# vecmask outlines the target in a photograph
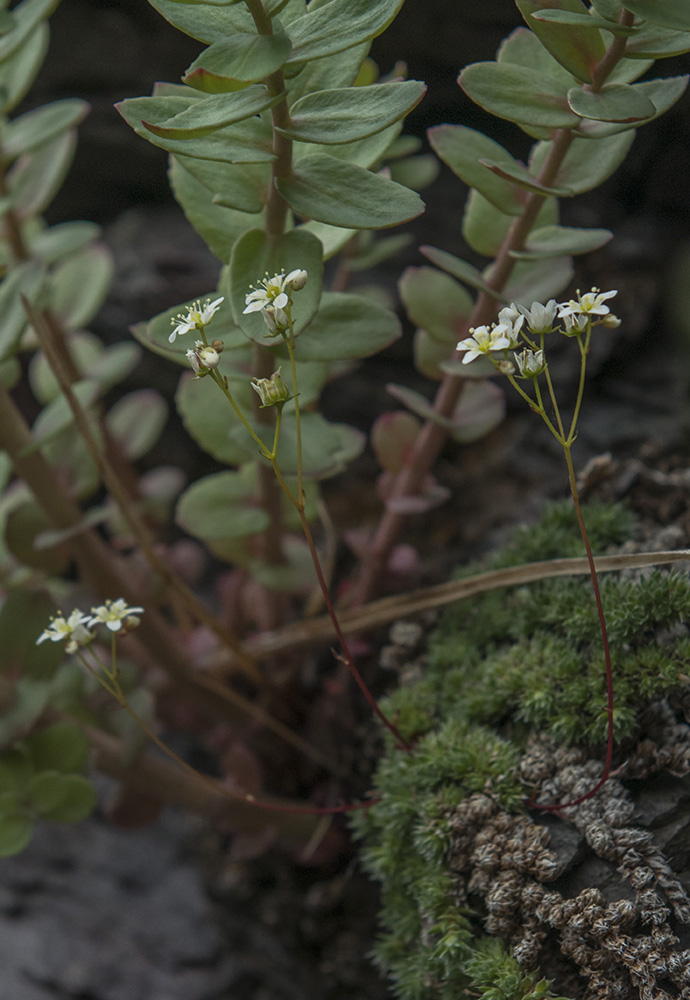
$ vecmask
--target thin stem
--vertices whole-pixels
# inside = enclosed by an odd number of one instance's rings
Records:
[[[578,344],[581,356],[580,371],[577,396],[568,437],[567,444],[570,445],[575,441],[577,423],[584,395],[586,365],[592,329],[592,322],[590,318],[587,330],[585,343],[582,342],[581,336],[578,336]]]
[[[564,449],[568,470],[570,488],[580,531],[585,547],[596,604],[604,654],[607,698],[607,747],[605,763],[601,778],[590,791],[569,802],[556,805],[543,805],[528,799],[528,806],[543,811],[558,811],[578,805],[594,796],[610,777],[612,763],[614,740],[614,706],[613,673],[606,621],[600,591],[597,571],[580,504],[570,446],[566,444]]]
[[[341,627],[330,597],[330,593],[322,571],[318,554],[303,508],[298,508],[304,532],[329,616],[340,645],[345,662],[350,672],[373,711],[394,737],[399,748],[409,752],[413,749],[411,744],[405,739],[392,721],[383,713],[362,677],[356,666]]]
[[[304,506],[302,441],[301,430],[301,418],[297,377],[297,370],[295,356],[295,342],[291,311],[288,306],[289,328],[289,335],[284,337],[289,355],[294,398],[297,451],[297,469],[298,495],[300,504]]]
[[[266,683],[252,658],[245,653],[236,637],[220,625],[201,603],[193,592],[183,583],[158,554],[151,533],[132,505],[130,497],[120,478],[93,434],[86,414],[72,388],[72,383],[55,348],[53,340],[47,333],[44,313],[37,310],[24,298],[23,304],[43,350],[73,415],[76,425],[102,480],[151,568],[184,602],[193,616],[212,630],[229,650],[247,677],[260,687]]]
[[[110,677],[112,688],[100,678],[101,683],[114,697],[120,705],[153,743],[179,766],[210,788],[234,802],[243,802],[258,808],[274,812],[328,816],[371,807],[374,800],[354,804],[328,807],[318,807],[302,806],[261,799],[247,792],[234,792],[227,788],[220,782],[200,772],[181,757],[156,735],[145,720],[132,708],[122,690],[116,675]]]
[[[258,446],[260,451],[263,456],[270,459],[271,456],[264,442],[256,433],[248,422],[229,389],[226,379],[219,373],[217,369],[211,369],[211,375],[212,379],[219,387],[232,407],[235,413],[244,427]]]

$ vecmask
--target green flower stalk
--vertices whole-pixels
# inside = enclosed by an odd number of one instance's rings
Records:
[[[569,484],[581,535],[585,546],[596,603],[605,662],[607,701],[607,750],[603,774],[592,790],[572,801],[554,806],[540,805],[530,799],[529,805],[551,812],[576,805],[592,797],[600,789],[610,776],[613,753],[614,711],[613,676],[607,629],[595,563],[581,508],[571,450],[577,435],[577,425],[584,392],[586,365],[593,327],[599,325],[613,330],[621,324],[605,303],[617,294],[615,289],[603,293],[596,287],[582,295],[578,289],[576,298],[559,304],[552,299],[545,305],[534,301],[530,309],[514,304],[499,311],[498,322],[469,330],[471,336],[460,341],[456,350],[463,352],[462,364],[469,364],[479,356],[488,356],[498,372],[506,376],[514,388],[534,412],[538,414],[563,449],[568,471]],[[580,371],[576,400],[568,431],[565,427],[555,393],[546,357],[546,337],[557,330],[566,337],[576,339],[580,352]],[[548,415],[539,379],[543,375],[552,416]],[[518,380],[532,383],[532,396],[519,384]],[[513,351],[514,365],[507,352],[521,345],[522,351]]]

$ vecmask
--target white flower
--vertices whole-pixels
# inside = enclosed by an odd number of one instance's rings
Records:
[[[111,631],[116,632],[122,629],[123,623],[128,629],[139,624],[137,613],[143,613],[144,608],[139,606],[128,606],[125,599],[121,598],[114,601],[107,599],[104,605],[93,607],[91,611],[90,625],[103,624]]]
[[[545,305],[536,301],[532,303],[531,310],[521,305],[517,307],[524,317],[531,332],[535,334],[546,334],[552,331],[558,305],[555,299],[550,299]]]
[[[558,309],[559,319],[570,315],[603,316],[610,312],[609,307],[604,304],[605,300],[611,298],[617,294],[617,289],[602,293],[595,287],[583,295],[577,289],[577,300],[571,300],[566,303],[559,304]]]
[[[220,353],[213,345],[206,345],[200,341],[196,341],[194,349],[188,349],[186,353],[186,357],[195,373],[195,377],[199,377],[205,374],[214,368],[218,366],[220,359]]]
[[[521,377],[526,378],[532,378],[543,372],[546,366],[544,351],[542,350],[533,351],[529,349],[524,349],[523,351],[514,355]]]
[[[260,281],[260,287],[254,288],[245,298],[246,307],[242,313],[247,314],[271,308],[278,310],[284,310],[289,303],[289,290],[300,290],[306,283],[308,275],[304,269],[295,269],[286,276],[284,271],[271,277],[267,273],[265,278]]]
[[[68,617],[56,616],[52,618],[49,627],[43,631],[36,641],[37,646],[47,639],[54,642],[67,641],[66,651],[73,654],[77,648],[90,642],[93,637],[86,626],[90,623],[90,616],[85,614],[78,609],[74,609]]]
[[[193,330],[200,330],[210,323],[222,302],[224,301],[224,297],[220,297],[213,301],[208,300],[202,305],[200,301],[192,303],[187,314],[180,313],[170,321],[175,326],[169,337],[169,342],[173,344],[177,336],[181,336]]]
[[[483,354],[488,354],[493,351],[507,349],[516,345],[513,341],[513,331],[505,324],[499,324],[490,328],[484,325],[476,328],[470,328],[471,337],[459,342],[456,349],[466,351],[461,363],[467,364]]]

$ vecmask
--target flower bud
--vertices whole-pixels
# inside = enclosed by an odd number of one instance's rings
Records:
[[[261,408],[277,405],[281,406],[292,397],[288,388],[284,383],[280,374],[281,370],[280,368],[269,378],[253,378],[250,384],[260,397],[260,404]]]
[[[533,351],[525,348],[522,352],[513,354],[520,373],[520,378],[534,378],[543,372],[546,366],[544,351],[542,350]]]
[[[296,291],[301,290],[306,284],[308,277],[307,271],[303,269],[297,269],[290,272],[284,282]]]

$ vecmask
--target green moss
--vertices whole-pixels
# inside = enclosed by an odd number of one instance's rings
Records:
[[[565,578],[484,594],[449,609],[429,642],[428,663],[422,681],[392,694],[386,709],[415,747],[410,755],[390,748],[380,764],[376,778],[377,805],[355,820],[358,835],[364,839],[365,866],[383,885],[382,923],[387,929],[374,954],[403,1000],[456,1000],[461,997],[480,997],[484,1000],[535,1000],[552,996],[547,981],[525,974],[500,943],[483,938],[473,913],[459,909],[453,897],[453,881],[447,864],[454,811],[464,797],[483,790],[508,810],[521,810],[525,792],[518,781],[517,766],[524,743],[533,730],[550,733],[559,743],[604,747],[607,727],[604,661],[595,603],[589,578]],[[640,713],[648,704],[679,685],[690,670],[690,640],[685,637],[669,642],[669,629],[690,618],[690,588],[685,576],[656,570],[634,580],[605,577],[601,581],[614,667],[616,740],[634,736]],[[495,568],[558,556],[583,554],[571,506],[559,503],[548,510],[538,526],[518,530],[512,544],[492,560]],[[632,530],[631,516],[620,505],[588,507],[585,514],[595,553],[624,540]]]

